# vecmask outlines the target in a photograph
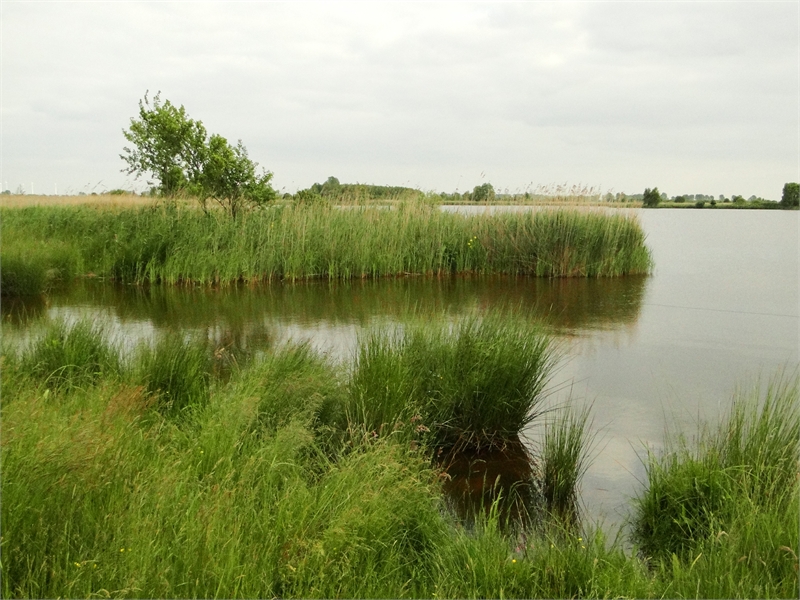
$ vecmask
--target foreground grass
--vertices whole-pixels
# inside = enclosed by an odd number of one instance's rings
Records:
[[[444,212],[435,206],[419,203],[391,207],[278,206],[245,214],[234,221],[219,212],[209,214],[168,204],[135,210],[112,210],[89,207],[37,207],[2,210],[3,291],[12,290],[8,281],[25,280],[31,292],[13,291],[18,294],[35,292],[49,270],[66,277],[88,273],[134,283],[154,282],[215,284],[320,278],[333,280],[390,276],[484,273],[525,274],[548,277],[582,276],[597,277],[650,272],[651,260],[639,224],[631,217],[564,210],[468,216]],[[18,275],[24,270],[42,275],[38,278]],[[35,253],[30,250],[41,245],[44,249]]]
[[[708,443],[654,460],[645,497],[670,494],[661,519],[679,526],[677,538],[636,528],[638,549],[629,554],[594,528],[565,527],[548,519],[524,533],[501,527],[497,511],[478,515],[467,528],[444,508],[439,474],[424,443],[412,444],[400,429],[376,435],[347,413],[359,368],[336,367],[304,345],[274,348],[225,379],[214,375],[214,351],[202,342],[168,339],[147,352],[116,361],[107,359],[100,330],[54,325],[41,337],[72,349],[62,355],[74,368],[58,365],[51,345],[34,343],[21,355],[5,353],[2,367],[2,593],[4,597],[109,596],[134,597],[797,597],[798,489],[797,476],[798,382],[774,386],[767,398],[744,397]],[[554,421],[553,448],[543,450],[549,461],[576,461],[571,472],[578,473],[586,419],[581,415]],[[704,505],[713,525],[681,529],[682,518],[697,507],[698,494],[683,492],[686,482],[725,479],[723,503]],[[465,336],[485,343],[502,335],[502,328],[467,322],[448,337],[442,332],[427,341],[443,356]],[[439,372],[456,386],[457,363],[441,361]],[[573,498],[568,484],[556,477],[555,492]],[[647,521],[647,501],[642,499],[634,515]],[[516,360],[507,369],[523,374],[524,364]],[[503,366],[480,369],[487,377]],[[176,392],[191,391],[176,403]]]

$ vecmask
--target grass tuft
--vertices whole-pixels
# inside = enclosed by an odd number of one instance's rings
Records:
[[[721,535],[732,536],[736,528],[745,527],[735,535],[746,534],[751,526],[748,515],[763,514],[766,519],[785,523],[780,529],[797,526],[798,479],[797,472],[800,453],[800,387],[796,376],[786,379],[777,378],[770,383],[765,393],[738,393],[727,416],[716,429],[704,427],[693,445],[681,437],[671,441],[663,456],[650,455],[647,465],[648,487],[637,500],[633,524],[633,536],[643,553],[657,559],[667,559],[673,554],[683,556],[701,544]]]
[[[120,363],[117,351],[106,340],[106,335],[102,328],[84,320],[71,325],[61,319],[49,324],[41,337],[35,340],[29,348],[23,352],[19,360],[17,372],[24,376],[29,376],[43,382],[47,387],[60,388],[71,388],[92,385],[102,378],[119,375]]]
[[[191,408],[204,405],[208,399],[213,363],[213,358],[206,341],[188,339],[179,333],[170,333],[163,336],[152,346],[145,344],[140,347],[133,370],[136,380],[142,384],[147,395],[151,397],[154,407],[165,415],[176,416]]]
[[[542,392],[551,374],[556,356],[552,340],[539,328],[507,315],[464,319],[451,326],[447,324],[412,326],[403,332],[373,331],[360,340],[351,385],[348,418],[376,435],[403,430],[443,450],[479,450],[483,448],[500,447],[516,437],[536,415]]]

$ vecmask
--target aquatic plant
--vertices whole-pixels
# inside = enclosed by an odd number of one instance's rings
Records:
[[[19,357],[17,371],[19,375],[30,377],[42,382],[48,387],[59,388],[65,387],[69,388],[92,385],[104,377],[117,376],[120,372],[120,362],[118,352],[107,340],[107,335],[103,328],[86,320],[82,320],[72,324],[61,319],[47,324],[45,330]]]
[[[566,527],[576,527],[579,523],[578,485],[589,465],[589,454],[592,445],[593,435],[590,431],[589,407],[577,410],[572,407],[561,407],[545,424],[544,437],[539,458],[541,473],[542,489],[546,510]]]
[[[639,223],[629,216],[562,210],[470,215],[447,212],[425,203],[403,203],[392,207],[360,206],[341,207],[323,204],[277,206],[240,215],[235,221],[220,212],[203,213],[173,204],[130,210],[100,210],[89,207],[51,208],[41,207],[3,211],[3,234],[14,232],[13,239],[56,240],[80,252],[83,271],[135,283],[154,282],[215,284],[320,278],[333,280],[410,275],[440,275],[458,273],[500,273],[549,277],[601,277],[650,272],[651,261]]]
[[[674,553],[680,556],[693,552],[697,546],[722,535],[729,536],[753,535],[751,516],[761,514],[766,520],[784,524],[775,531],[797,528],[797,514],[800,485],[797,476],[798,457],[800,453],[800,391],[798,376],[784,379],[775,378],[762,395],[757,389],[747,394],[739,393],[732,404],[729,413],[716,429],[706,426],[701,429],[694,443],[690,443],[683,437],[671,438],[663,455],[650,454],[647,461],[647,488],[637,500],[632,525],[633,537],[645,555],[664,560]]]
[[[419,434],[435,447],[447,450],[501,446],[516,437],[527,424],[536,417],[543,390],[551,375],[556,358],[553,341],[541,328],[508,315],[495,315],[481,318],[466,318],[451,326],[442,322],[408,327],[403,332],[380,330],[371,331],[359,341],[356,361],[350,385],[350,403],[347,408],[349,420],[378,435],[400,430]]]
[[[153,405],[164,414],[176,416],[192,407],[202,406],[208,398],[213,366],[212,353],[206,340],[189,339],[179,333],[171,332],[161,336],[153,346],[145,343],[140,346],[132,369],[136,382],[144,386],[145,393],[153,399]]]

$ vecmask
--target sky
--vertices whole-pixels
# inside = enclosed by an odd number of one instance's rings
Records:
[[[800,181],[800,4],[796,2],[362,2],[48,2],[3,0],[0,6],[0,121],[0,182],[3,188],[39,194],[97,192],[118,188],[146,190],[148,181],[123,174],[123,134],[146,92],[185,107],[188,115],[234,143],[241,138],[252,159],[274,174],[273,186],[290,193],[335,175],[341,182],[405,185],[438,192],[465,191],[488,181],[499,191],[521,192],[541,186],[580,185],[606,192],[640,193],[653,185],[670,195],[692,193],[757,196],[779,200],[784,182]]]

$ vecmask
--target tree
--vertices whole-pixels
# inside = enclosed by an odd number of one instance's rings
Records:
[[[646,188],[643,195],[642,199],[644,207],[652,208],[657,206],[661,199],[660,193],[656,187],[651,190],[650,188]]]
[[[476,202],[489,202],[495,200],[495,191],[493,187],[490,183],[484,183],[484,184],[477,186],[473,189],[472,196],[472,200]]]
[[[234,147],[222,136],[214,134],[207,139],[207,132],[201,121],[190,120],[183,106],[176,107],[167,100],[162,103],[159,91],[150,102],[147,93],[139,103],[139,119],[132,118],[130,128],[122,133],[132,146],[124,148],[120,156],[129,166],[122,171],[137,177],[149,173],[157,182],[158,193],[168,197],[183,193],[197,197],[205,210],[207,199],[216,200],[234,219],[246,204],[259,205],[273,200],[277,195],[270,184],[272,172],[257,173],[258,164],[251,161],[241,141]]]
[[[781,205],[788,208],[800,206],[800,183],[786,183],[783,188],[781,203]]]
[[[203,165],[198,179],[197,194],[204,207],[207,200],[212,199],[218,202],[234,219],[246,204],[263,205],[275,199],[277,195],[270,184],[272,173],[265,173],[261,175],[256,173],[257,164],[250,160],[241,140],[233,148],[224,137],[215,134],[210,137]]]

